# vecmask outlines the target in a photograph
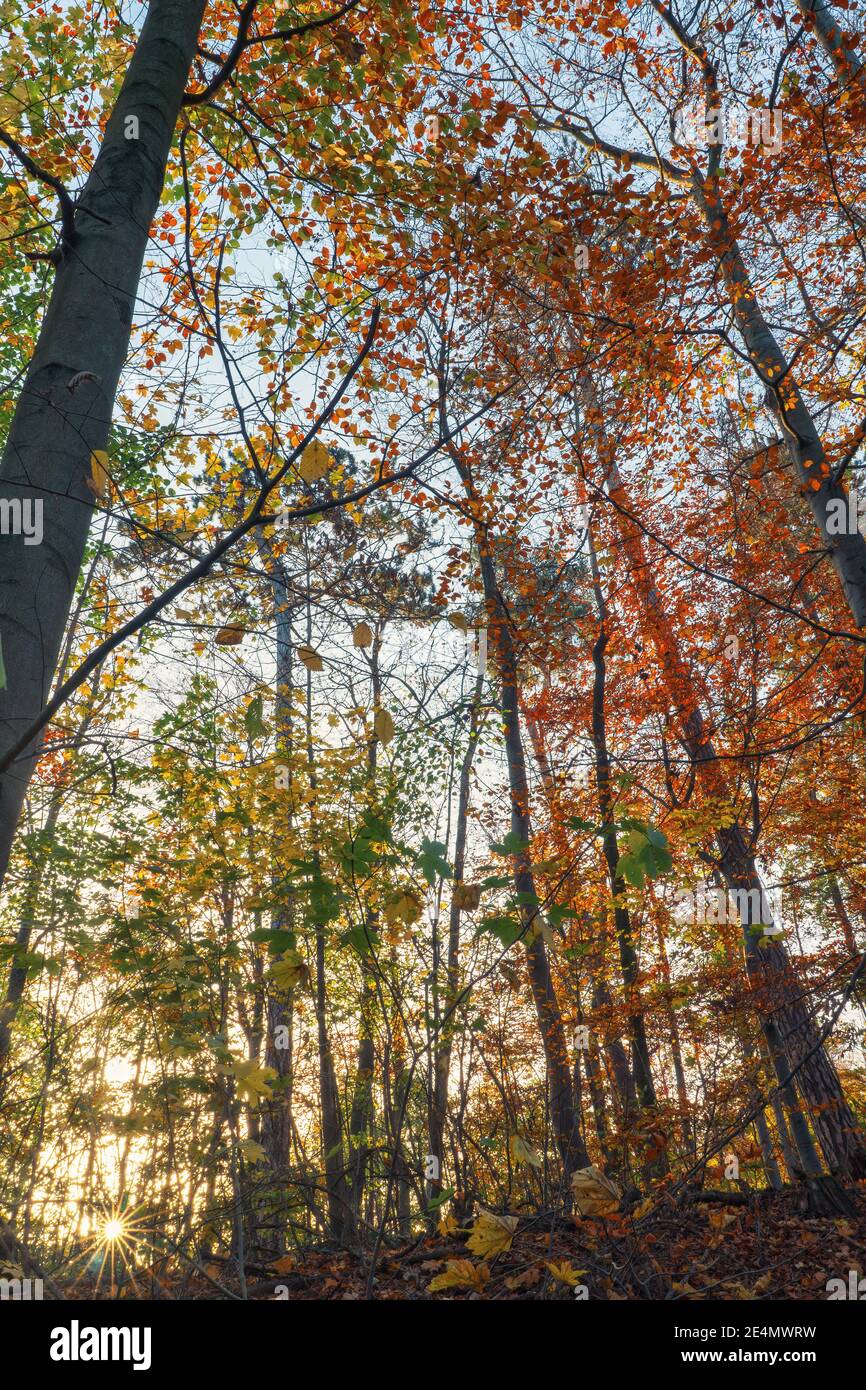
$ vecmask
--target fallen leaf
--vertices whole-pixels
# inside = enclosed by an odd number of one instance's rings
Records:
[[[432,1293],[443,1289],[461,1287],[471,1287],[481,1291],[489,1278],[489,1267],[485,1264],[475,1265],[469,1260],[448,1261],[445,1271],[433,1279],[428,1287]]]
[[[468,1247],[472,1253],[485,1258],[509,1250],[519,1223],[517,1217],[500,1215],[481,1210],[473,1225],[468,1243]]]
[[[532,1287],[538,1283],[541,1277],[541,1272],[537,1267],[531,1266],[520,1273],[511,1277],[506,1280],[506,1287],[512,1291]]]
[[[616,1212],[622,1193],[618,1185],[608,1178],[592,1164],[575,1172],[572,1177],[571,1184],[577,1206],[581,1216],[601,1216],[610,1215]]]
[[[586,1270],[577,1270],[567,1262],[546,1262],[547,1267],[554,1279],[571,1287],[576,1287]]]
[[[437,1224],[437,1232],[444,1237],[449,1237],[457,1234],[459,1227],[456,1219],[453,1214],[449,1213],[443,1215]]]

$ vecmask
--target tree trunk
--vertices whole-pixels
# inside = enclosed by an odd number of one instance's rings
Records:
[[[24,545],[24,537],[5,537],[0,568],[0,630],[9,685],[0,692],[0,761],[9,758],[45,705],[81,565],[95,498],[87,480],[92,478],[92,452],[106,450],[118,380],[127,354],[137,290],[151,223],[159,204],[170,147],[201,24],[205,0],[152,0],[94,166],[76,206],[72,243],[63,248],[46,314],[14,415],[0,467],[0,498],[42,500],[45,538],[41,546]],[[0,776],[0,881],[6,870],[19,813],[41,740],[37,737],[20,750]]]
[[[600,624],[598,637],[592,649],[594,672],[592,707],[592,730],[599,811],[603,827],[602,846],[607,867],[614,910],[614,922],[620,957],[632,1049],[632,1065],[638,1105],[644,1111],[657,1112],[658,1106],[652,1073],[644,1019],[638,992],[639,963],[634,944],[630,914],[625,902],[625,884],[619,870],[620,858],[617,835],[613,823],[615,808],[610,779],[610,762],[607,744],[605,703],[606,673],[605,649],[607,642],[606,622],[607,616],[591,528],[586,526],[594,591]],[[662,1149],[644,1163],[649,1178],[661,1178],[670,1170],[665,1153]]]
[[[429,1154],[436,1162],[435,1176],[429,1180],[429,1199],[434,1201],[442,1192],[444,1165],[444,1137],[456,1010],[459,992],[459,963],[461,907],[452,892],[449,915],[444,1009],[441,1016],[438,1007],[438,937],[434,949],[434,1020],[437,1031],[435,1044],[433,1092],[429,1124]],[[478,741],[481,701],[486,670],[480,665],[471,702],[467,745],[460,766],[454,858],[454,885],[463,883],[465,869],[472,768]]]
[[[544,1050],[550,1094],[551,1116],[566,1177],[589,1162],[575,1114],[568,1051],[561,1013],[540,928],[542,924],[539,909],[528,905],[538,902],[529,848],[513,856],[513,880],[526,930],[526,952],[530,979]],[[517,664],[512,637],[500,595],[486,537],[480,539],[480,566],[493,648],[499,673],[511,810],[511,832],[522,844],[529,845],[531,838],[528,779],[520,727]]]

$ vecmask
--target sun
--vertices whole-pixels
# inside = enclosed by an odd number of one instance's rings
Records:
[[[123,1219],[115,1217],[110,1217],[103,1224],[101,1235],[101,1242],[106,1244],[110,1243],[121,1242],[127,1233],[127,1229]]]
[[[122,1202],[104,1209],[96,1218],[90,1241],[82,1253],[91,1257],[82,1270],[82,1276],[86,1270],[96,1271],[96,1287],[98,1291],[104,1275],[108,1274],[111,1297],[115,1297],[118,1273],[122,1270],[135,1289],[135,1268],[139,1247],[151,1245],[148,1234],[149,1223],[143,1209],[126,1208]]]

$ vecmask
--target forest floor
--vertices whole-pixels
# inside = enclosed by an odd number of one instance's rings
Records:
[[[752,1197],[662,1205],[637,1221],[631,1215],[606,1218],[539,1215],[504,1218],[497,1240],[495,1216],[487,1253],[468,1248],[469,1230],[426,1236],[403,1245],[380,1248],[371,1285],[371,1250],[361,1254],[325,1247],[293,1252],[272,1262],[247,1265],[245,1295],[249,1299],[356,1300],[371,1297],[383,1300],[471,1299],[476,1300],[827,1300],[828,1281],[866,1273],[866,1183],[860,1183],[856,1216],[812,1219],[802,1213],[793,1192]],[[210,1299],[243,1297],[231,1261],[214,1256],[185,1270],[163,1265],[141,1272],[114,1292],[114,1297]],[[112,1297],[102,1280],[99,1289],[78,1280],[67,1298]]]

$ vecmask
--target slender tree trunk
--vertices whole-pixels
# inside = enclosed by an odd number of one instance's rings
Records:
[[[118,380],[127,354],[137,290],[151,224],[160,200],[170,147],[201,24],[205,0],[152,0],[94,166],[77,203],[71,244],[63,246],[49,304],[15,412],[0,467],[0,499],[37,499],[43,504],[44,544],[27,546],[23,537],[5,537],[0,564],[0,635],[9,683],[0,693],[0,760],[9,756],[43,708],[55,668],[82,561],[94,503],[92,452],[106,450]],[[5,874],[18,817],[41,739],[28,743],[0,776],[0,879]]]
[[[364,1189],[371,1148],[370,1138],[374,1123],[374,1074],[375,1066],[374,1023],[377,994],[374,963],[365,953],[362,959],[362,981],[356,1066],[349,1126],[351,1207],[353,1220],[357,1223],[361,1220]],[[370,657],[373,712],[378,712],[381,700],[381,686],[379,664],[383,624],[377,622]],[[367,771],[371,795],[374,794],[379,744],[374,719],[367,750]],[[365,927],[369,941],[377,926],[376,914],[368,908],[365,912]]]
[[[669,1032],[671,1041],[671,1051],[676,1081],[677,1093],[681,1119],[681,1130],[685,1150],[694,1158],[697,1152],[695,1132],[683,1061],[680,1031],[673,1000],[673,992],[670,965],[667,950],[667,943],[661,916],[657,914],[657,942]]]
[[[429,1197],[432,1202],[442,1192],[444,1167],[444,1139],[456,1009],[459,992],[459,964],[461,909],[459,898],[452,892],[450,907],[445,977],[446,981],[444,1009],[440,1017],[437,990],[434,1018],[437,1031],[435,1044],[433,1094],[429,1125],[429,1153],[436,1163],[435,1176],[429,1181]],[[478,741],[481,702],[485,677],[484,664],[480,662],[470,708],[468,738],[459,773],[454,858],[454,885],[463,885],[465,870],[472,768]],[[434,970],[438,979],[438,938],[435,949]]]
[[[531,852],[527,847],[512,857],[514,885],[525,928],[525,947],[530,980],[544,1052],[550,1097],[550,1111],[565,1178],[589,1163],[575,1110],[569,1057],[562,1017],[541,929],[544,924],[537,902]],[[522,844],[529,845],[531,840],[527,770],[520,725],[520,708],[517,659],[507,614],[498,587],[487,528],[482,520],[483,508],[469,470],[454,444],[446,446],[476,515],[475,531],[490,640],[498,670],[511,810],[511,832]],[[444,394],[439,397],[445,437],[448,436]]]
[[[319,1062],[319,1084],[322,1130],[321,1134],[328,1205],[329,1234],[336,1240],[342,1241],[346,1226],[348,1199],[338,1090],[327,1017],[326,940],[324,923],[317,921],[315,925],[315,1006]],[[318,782],[315,765],[312,724],[312,689],[311,674],[308,669],[306,679],[306,754],[311,797],[310,811],[313,848],[312,857],[317,875],[320,871],[318,816],[315,801]],[[306,641],[308,646],[312,643],[312,625],[310,604],[308,600]],[[308,570],[308,593],[310,579]]]
[[[634,1078],[622,1040],[610,1026],[605,1026],[603,1032],[603,1047],[614,1079],[615,1095],[622,1118],[631,1116],[635,1111],[636,1095]],[[563,827],[566,818],[541,731],[536,721],[525,715],[525,721],[547,801],[553,826]],[[607,1020],[616,1020],[616,1011],[608,982],[605,956],[606,940],[603,935],[593,958],[587,957],[586,967],[592,983],[592,1009],[597,1014],[603,1014]],[[595,925],[586,913],[582,924],[586,931],[592,932]],[[562,851],[567,851],[567,843],[563,836],[561,846]]]
[[[268,987],[266,997],[265,1063],[277,1072],[277,1099],[265,1108],[262,1123],[262,1141],[277,1181],[285,1177],[291,1149],[293,1060],[293,994]],[[292,697],[293,665],[292,654],[293,632],[287,585],[273,558],[272,591],[274,597],[276,625],[276,666],[275,741],[278,764],[287,767],[286,814],[277,821],[291,835],[294,817],[292,794],[294,739]],[[271,914],[271,926],[274,931],[295,930],[295,904],[291,890],[286,887],[284,877],[286,868],[282,833],[278,831],[275,842],[274,885],[277,891],[277,904]]]
[[[47,849],[52,839],[59,817],[62,796],[58,789],[53,799],[45,822],[42,845],[31,867],[31,876],[25,890],[15,942],[17,952],[23,958],[27,953],[40,902],[48,862]],[[2,1097],[3,1080],[11,1050],[12,1030],[23,996],[28,973],[27,964],[13,962],[10,967],[4,1000],[0,1006],[0,1097]]]
[[[513,855],[514,884],[526,928],[526,952],[530,978],[546,1061],[552,1121],[566,1176],[588,1162],[574,1107],[569,1058],[561,1012],[541,931],[542,920],[538,909],[527,905],[538,902],[529,848]],[[516,839],[528,846],[531,840],[528,779],[520,727],[517,663],[513,642],[498,587],[486,536],[480,542],[480,563],[489,628],[499,673],[511,807],[511,830]]]
[[[619,869],[620,856],[617,835],[613,823],[615,809],[610,777],[610,761],[607,743],[605,702],[606,676],[607,614],[591,529],[588,525],[587,533],[594,592],[600,624],[598,637],[592,649],[594,672],[592,707],[592,731],[599,812],[603,828],[602,845],[607,868],[614,909],[614,923],[621,964],[632,1052],[632,1065],[638,1104],[642,1111],[657,1112],[658,1106],[652,1073],[644,1018],[638,993],[639,961],[635,947],[630,914],[625,902],[625,884]],[[670,1170],[665,1153],[662,1149],[644,1164],[649,1177],[662,1178]]]

